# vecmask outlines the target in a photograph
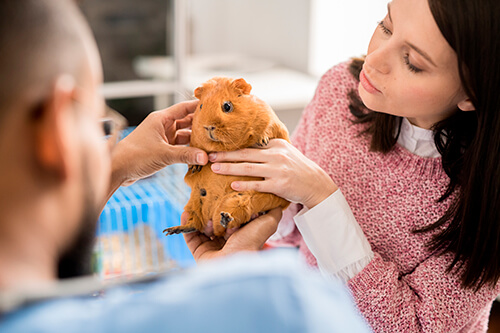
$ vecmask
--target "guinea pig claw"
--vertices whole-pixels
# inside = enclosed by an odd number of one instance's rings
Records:
[[[270,138],[266,137],[262,139],[258,142],[255,144],[259,147],[263,147],[268,145],[270,140],[268,139]]]
[[[202,168],[202,165],[191,165],[189,168],[189,169],[191,172],[193,174],[197,172],[200,172]]]
[[[164,230],[162,231],[167,233],[165,236],[167,236],[175,234],[186,233],[190,233],[196,231],[196,229],[191,227],[171,227]]]
[[[225,212],[221,212],[221,217],[220,224],[225,228],[227,228],[229,223],[234,220],[230,213]]]

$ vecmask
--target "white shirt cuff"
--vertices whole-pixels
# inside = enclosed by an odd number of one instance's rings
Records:
[[[309,249],[316,259],[318,263],[319,268],[324,275],[331,277],[338,278],[345,282],[352,278],[364,268],[373,258],[373,253],[370,245],[354,216],[347,202],[339,189],[322,202],[311,209],[303,208],[294,218],[296,225]]]

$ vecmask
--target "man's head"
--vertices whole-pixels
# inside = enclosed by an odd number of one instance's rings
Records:
[[[99,119],[103,116],[104,104],[98,93],[102,78],[101,64],[97,49],[89,29],[74,3],[69,0],[1,0],[0,5],[0,234],[0,271],[11,270],[12,275],[18,276],[31,269],[49,280],[56,273],[59,262],[64,257],[66,263],[75,263],[75,257],[69,253],[73,245],[78,244],[79,251],[88,246],[94,232],[92,225],[97,217],[97,209],[104,198],[108,187],[110,168],[109,154],[103,140]],[[67,276],[76,273],[61,263],[61,275]],[[8,277],[0,273],[0,287],[11,284]]]

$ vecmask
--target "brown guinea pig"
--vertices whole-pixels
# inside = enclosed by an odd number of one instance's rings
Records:
[[[289,141],[288,131],[268,104],[250,94],[252,86],[243,79],[232,79],[224,77],[215,77],[206,82],[196,89],[194,93],[196,98],[200,100],[193,117],[192,130],[190,146],[204,149],[207,153],[221,151],[231,151],[251,147],[267,145],[270,139],[279,138]],[[256,180],[260,178],[219,175],[212,172],[211,167],[212,162],[204,166],[191,165],[184,179],[191,189],[191,196],[184,209],[190,215],[186,225],[173,227],[164,230],[166,235],[199,231],[203,231],[209,220],[213,221],[214,235],[223,236],[228,228],[238,227],[247,222],[260,213],[278,207],[287,208],[289,202],[272,194],[252,191],[235,192],[230,186],[233,181],[242,180]]]

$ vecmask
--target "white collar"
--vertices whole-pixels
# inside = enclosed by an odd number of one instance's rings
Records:
[[[399,145],[408,150],[412,153],[422,157],[435,158],[441,156],[438,151],[435,145],[434,140],[434,136],[433,131],[421,128],[411,124],[406,118],[403,118],[401,126],[401,130],[397,142]]]

